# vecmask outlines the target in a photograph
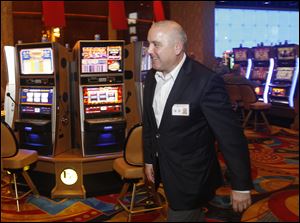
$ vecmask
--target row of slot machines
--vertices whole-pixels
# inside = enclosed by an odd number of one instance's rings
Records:
[[[37,150],[40,156],[55,156],[73,148],[80,148],[84,157],[118,152],[122,151],[125,142],[126,132],[126,119],[125,70],[125,59],[128,54],[123,40],[80,40],[75,45],[72,52],[58,43],[52,42],[28,43],[16,44],[15,49],[15,58],[11,57],[15,62],[15,78],[16,82],[15,105],[12,124],[18,135],[20,148]],[[145,66],[143,61],[150,60],[148,56],[139,61],[140,66]],[[141,108],[138,108],[138,118],[137,122],[141,122]],[[140,84],[136,83],[136,89],[140,94]],[[141,104],[142,96],[138,96],[138,104]],[[138,44],[133,48],[142,50]],[[136,75],[140,77],[140,68]],[[137,77],[133,80],[142,80]]]
[[[244,47],[234,48],[233,47],[234,63],[241,65],[241,74],[258,85],[255,90],[260,101],[264,101],[266,103],[270,102],[275,105],[294,108],[294,102],[298,86],[299,64],[299,46],[295,44],[283,44],[285,45],[267,46],[259,46],[251,48]]]

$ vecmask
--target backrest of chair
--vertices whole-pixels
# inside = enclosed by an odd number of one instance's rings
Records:
[[[126,141],[124,151],[124,158],[127,163],[131,165],[141,166],[144,165],[143,154],[143,149],[142,130],[142,125],[140,124],[136,124],[138,125],[133,126],[129,132]]]
[[[9,125],[3,121],[1,121],[1,158],[7,158],[15,156],[18,152],[19,146],[16,138],[13,131]]]
[[[250,105],[251,104],[256,102],[257,100],[257,96],[252,86],[248,85],[240,84],[242,85],[238,85],[240,90],[240,95],[241,93],[242,100],[244,103],[244,107],[247,109],[249,109]]]
[[[231,103],[238,102],[238,101],[242,101],[242,98],[240,92],[239,86],[234,84],[225,84],[225,87],[230,99]]]

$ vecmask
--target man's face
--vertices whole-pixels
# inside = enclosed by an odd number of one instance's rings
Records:
[[[170,37],[171,33],[170,30],[166,29],[162,29],[161,27],[154,27],[152,26],[149,31],[148,34],[148,39],[149,45],[148,52],[150,55],[152,59],[152,68],[156,70],[160,71],[164,73],[168,73],[173,69],[176,64],[176,62],[175,41],[172,41]]]

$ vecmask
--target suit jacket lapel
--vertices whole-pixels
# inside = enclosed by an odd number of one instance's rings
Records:
[[[159,129],[160,129],[163,127],[166,120],[166,112],[170,110],[176,101],[177,97],[178,99],[182,93],[188,84],[189,84],[191,76],[191,75],[188,74],[191,72],[191,60],[187,57],[182,67],[179,72],[171,91],[166,102],[166,103],[163,114]],[[153,94],[154,96],[154,91]]]
[[[156,82],[155,75],[156,71],[152,69],[148,75],[152,75],[150,86],[150,97],[151,97],[149,101],[151,101],[151,106],[150,104],[151,110],[151,121],[155,123],[156,129],[158,128],[156,122],[154,111],[152,106],[154,97],[155,90],[156,86]]]

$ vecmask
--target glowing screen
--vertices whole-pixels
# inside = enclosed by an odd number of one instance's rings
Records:
[[[234,60],[237,61],[247,61],[247,49],[235,49],[233,50],[234,54]]]
[[[255,60],[264,61],[265,61],[269,60],[269,56],[270,48],[255,48],[254,51],[254,56]]]
[[[284,47],[282,48],[278,48],[278,59],[281,60],[290,60],[295,59],[295,57],[294,48],[292,47]]]
[[[292,67],[279,67],[277,68],[276,79],[279,80],[286,80],[291,81],[293,76],[294,68]]]
[[[84,73],[99,73],[118,72],[122,72],[122,46],[104,46],[98,47],[90,46],[88,47],[82,47],[81,50],[81,72]]]
[[[246,71],[247,67],[241,67],[241,69],[239,70],[241,70],[240,74],[245,77],[246,75]]]
[[[279,96],[283,97],[286,96],[286,89],[280,88],[272,88],[272,95],[274,96],[278,96],[281,97]]]
[[[122,103],[122,86],[101,86],[97,87],[84,87],[83,90],[83,99],[84,105],[88,105],[107,104],[118,104]]]
[[[22,88],[21,91],[21,104],[34,105],[52,105],[53,93],[53,89],[49,89],[43,88],[45,89],[35,88]]]
[[[256,80],[266,80],[266,79],[268,72],[268,67],[254,67],[253,72],[251,78],[251,79]]]
[[[106,86],[88,87],[84,87],[83,90],[83,102],[85,106],[84,111],[85,114],[102,114],[121,113],[122,111],[122,88],[121,84],[116,86]]]
[[[53,52],[51,48],[33,48],[31,49],[24,49],[20,50],[20,58],[21,70],[21,74],[28,75],[50,74],[52,74],[54,70],[53,67]]]

